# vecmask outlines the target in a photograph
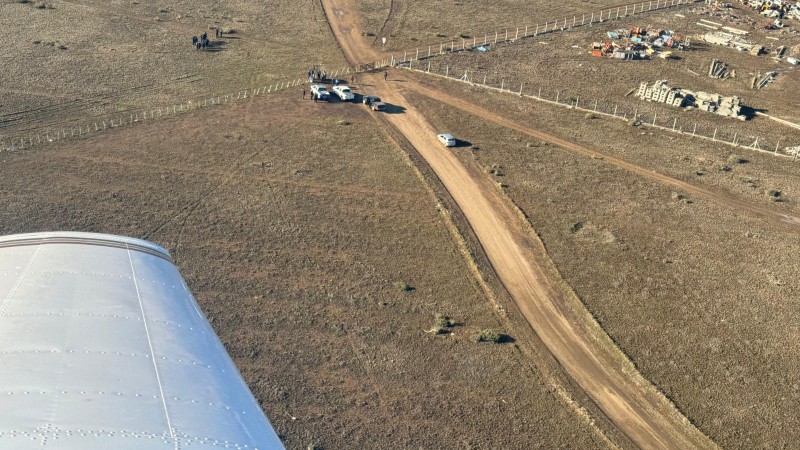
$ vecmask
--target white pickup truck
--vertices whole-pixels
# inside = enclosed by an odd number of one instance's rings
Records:
[[[349,87],[341,85],[333,87],[334,93],[343,101],[350,101],[354,99],[354,95],[351,91]]]

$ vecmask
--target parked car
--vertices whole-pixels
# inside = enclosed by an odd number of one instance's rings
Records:
[[[370,108],[374,111],[384,111],[386,108],[386,104],[380,101],[374,101],[370,104]]]
[[[438,140],[446,147],[451,147],[456,145],[456,141],[454,137],[450,134],[440,134],[438,135],[437,136]]]
[[[376,96],[368,95],[370,96],[363,96],[362,101],[362,103],[369,106],[370,105],[375,102],[381,102],[380,98]]]
[[[317,98],[323,100],[328,100],[330,95],[325,86],[323,85],[315,84],[310,87],[312,95],[317,95]]]
[[[354,95],[351,91],[349,87],[341,85],[333,87],[334,93],[343,101],[350,101],[354,99]]]

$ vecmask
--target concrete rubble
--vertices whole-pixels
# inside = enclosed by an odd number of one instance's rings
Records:
[[[772,82],[777,75],[779,73],[775,71],[771,71],[762,77],[756,76],[751,79],[751,89],[762,89]]]
[[[741,114],[741,100],[736,96],[729,97],[698,91],[696,92],[684,89],[670,87],[665,80],[659,80],[649,86],[647,82],[641,82],[636,95],[642,100],[667,104],[676,107],[689,107],[716,114],[741,120],[746,120],[747,116]]]
[[[713,59],[710,65],[708,76],[712,78],[725,79],[729,77],[735,77],[735,71],[729,71],[727,65],[721,61]]]
[[[703,39],[707,42],[712,44],[732,47],[742,51],[747,51],[751,54],[756,56],[764,52],[764,47],[758,44],[756,44],[746,39],[740,35],[736,35],[728,32],[718,31],[711,31],[703,35]]]

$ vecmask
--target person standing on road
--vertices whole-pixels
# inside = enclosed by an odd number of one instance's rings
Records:
[[[305,99],[306,93],[306,91],[304,87],[302,90],[302,99]]]
[[[387,81],[388,77],[388,71],[384,71],[384,81]]]
[[[317,97],[316,93],[313,93],[312,91],[312,98],[315,103],[317,102]]]

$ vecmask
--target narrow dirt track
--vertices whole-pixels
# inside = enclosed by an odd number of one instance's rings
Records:
[[[405,83],[404,88],[418,93],[499,125],[551,143],[563,148],[589,157],[600,158],[607,163],[668,186],[678,188],[697,197],[705,198],[734,209],[742,210],[767,219],[775,220],[793,225],[800,226],[800,218],[751,203],[747,201],[708,190],[617,158],[559,138],[555,136],[533,129],[472,103],[440,91],[435,91],[415,83]]]
[[[520,308],[521,312],[569,376],[573,378],[615,425],[640,448],[686,449],[693,448],[716,448],[715,444],[696,428],[636,370],[584,308],[581,302],[559,277],[542,244],[533,234],[510,203],[488,178],[465,167],[452,152],[443,148],[435,138],[435,132],[422,114],[407,103],[400,85],[425,93],[411,83],[384,82],[382,75],[365,75],[361,77],[370,82],[386,102],[407,108],[404,113],[383,115],[382,121],[400,131],[432,168],[454,199],[471,225],[499,278]],[[379,59],[379,55],[361,40],[356,17],[348,0],[322,0],[333,31],[348,61],[354,65]]]

